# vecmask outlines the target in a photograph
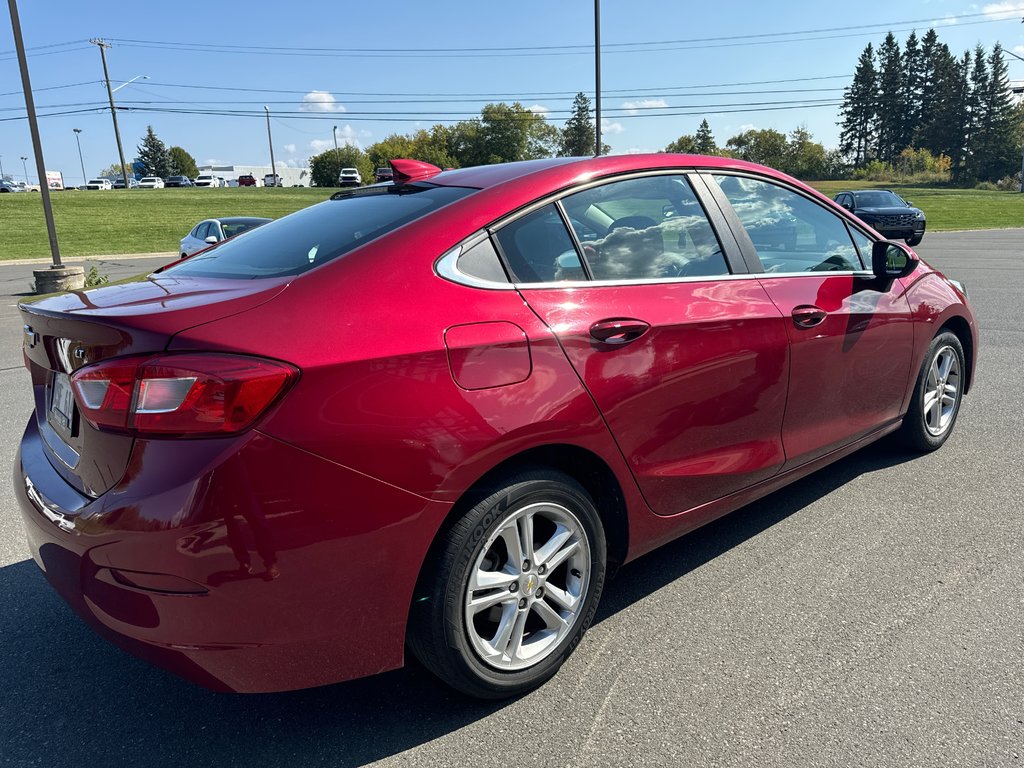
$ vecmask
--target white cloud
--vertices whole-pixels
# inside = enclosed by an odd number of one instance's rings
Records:
[[[1012,52],[1020,56],[1024,56],[1024,45],[1018,45],[1013,47]]]
[[[284,144],[283,147],[286,152],[290,154],[294,154],[297,148],[294,143]]]
[[[957,17],[953,15],[948,15],[944,17],[933,21],[933,26],[947,26],[956,25],[958,21]]]
[[[752,130],[757,130],[757,125],[748,123],[740,125],[740,132],[744,132]]]
[[[300,106],[300,111],[313,112],[342,112],[346,111],[345,107],[336,101],[335,97],[329,92],[325,91],[313,90],[303,96],[302,103]]]
[[[621,123],[614,122],[606,118],[602,118],[602,134],[622,134],[625,130]]]
[[[983,6],[981,10],[989,19],[1008,19],[1024,11],[1024,2],[1016,1],[1018,2],[1006,2],[990,3]]]
[[[537,115],[546,116],[550,112],[550,108],[546,106],[538,104],[535,104],[528,107],[527,106],[527,110]]]
[[[665,100],[660,98],[652,99],[648,98],[635,101],[627,101],[622,103],[622,108],[627,110],[629,115],[633,115],[637,114],[639,110],[643,109],[658,108],[664,108],[669,106]]]

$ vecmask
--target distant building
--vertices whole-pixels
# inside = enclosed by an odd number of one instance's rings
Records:
[[[213,173],[227,181],[235,180],[241,175],[252,175],[262,183],[264,177],[272,172],[270,166],[230,165],[198,165],[199,172]],[[310,170],[306,168],[295,168],[279,166],[276,171],[284,187],[303,186],[311,186]]]

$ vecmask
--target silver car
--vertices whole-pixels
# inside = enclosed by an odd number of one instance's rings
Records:
[[[227,239],[238,235],[272,221],[270,218],[254,217],[225,217],[204,220],[195,226],[180,242],[180,256],[184,258]]]

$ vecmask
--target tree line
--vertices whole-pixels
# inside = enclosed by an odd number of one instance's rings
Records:
[[[969,184],[981,181],[994,182],[1014,174],[1020,163],[1020,127],[1024,116],[1020,107],[1014,105],[1002,47],[997,42],[988,53],[981,45],[957,57],[932,28],[919,39],[913,31],[902,47],[890,31],[876,50],[870,43],[860,55],[851,84],[845,89],[841,113],[840,150],[855,169],[865,169],[873,164],[892,167],[900,164],[908,151],[926,150],[937,158],[948,158],[950,180],[956,184]]]
[[[442,168],[454,168],[562,156],[593,156],[596,139],[589,97],[580,92],[575,97],[570,117],[561,128],[548,122],[544,115],[530,110],[519,103],[492,103],[483,107],[479,117],[449,125],[439,124],[407,134],[393,134],[363,149],[353,146],[330,149],[310,158],[311,181],[318,186],[335,186],[341,168],[356,167],[364,179],[372,178],[373,168],[385,166],[393,158],[414,158]]]

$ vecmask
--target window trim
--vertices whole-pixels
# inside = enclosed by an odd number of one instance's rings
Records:
[[[741,259],[739,246],[728,221],[701,175],[705,167],[697,167],[642,170],[604,176],[551,193],[499,217],[440,256],[435,262],[435,273],[444,279],[470,287],[497,290],[580,288],[703,282],[747,276],[751,273],[747,264]],[[731,273],[724,275],[710,275],[686,277],[544,282],[534,283],[511,280],[507,283],[495,283],[460,272],[456,262],[462,249],[472,247],[484,236],[490,237],[508,275],[513,273],[496,235],[502,228],[550,204],[554,204],[573,243],[586,274],[593,275],[574,230],[561,203],[562,198],[596,187],[627,180],[654,176],[681,176],[686,179],[722,249],[722,254]]]

